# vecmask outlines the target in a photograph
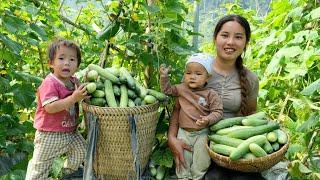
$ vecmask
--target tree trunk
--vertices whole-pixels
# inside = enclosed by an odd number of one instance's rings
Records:
[[[199,20],[200,6],[199,2],[195,0],[194,3],[194,26],[193,31],[195,32],[199,32]],[[192,43],[194,48],[197,49],[198,49],[198,35],[194,35],[193,38],[193,43]]]

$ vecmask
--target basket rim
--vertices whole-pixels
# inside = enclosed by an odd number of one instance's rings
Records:
[[[114,107],[98,106],[89,104],[84,101],[82,101],[82,104],[91,108],[95,108],[94,109],[96,108],[110,110],[117,110],[121,109],[125,110],[141,108],[151,107],[155,107],[160,105],[160,103],[158,102],[151,104],[142,105],[138,106],[130,107]]]

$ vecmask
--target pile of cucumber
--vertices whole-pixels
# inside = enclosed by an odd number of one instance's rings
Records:
[[[286,133],[282,130],[277,122],[271,121],[268,120],[265,112],[260,112],[247,116],[224,119],[215,124],[210,127],[210,133],[208,136],[210,149],[219,154],[230,157],[231,160],[245,159],[249,159],[266,156],[267,155],[277,151],[285,144],[287,143],[288,139]]]
[[[150,175],[156,179],[157,180],[162,180],[166,177],[167,173],[167,168],[164,166],[160,165],[156,165],[151,161],[149,164],[149,169]]]
[[[135,79],[132,76],[128,70],[124,67],[117,68],[113,67],[103,68],[97,65],[93,64],[89,64],[85,79],[85,83],[87,83],[86,88],[91,97],[89,101],[89,104],[97,106],[106,107],[131,107],[144,105],[151,104],[158,102],[162,102],[167,100],[167,96],[162,93],[152,89],[147,89],[143,86]]]

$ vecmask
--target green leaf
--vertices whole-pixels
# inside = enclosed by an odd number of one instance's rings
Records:
[[[146,65],[150,63],[148,62],[152,62],[154,60],[154,56],[152,54],[143,52],[138,56],[140,57],[139,60],[141,60],[142,63]]]
[[[146,10],[151,13],[156,13],[160,12],[160,8],[156,5],[154,5],[154,4],[150,6],[146,5],[145,6]]]
[[[190,54],[190,50],[186,49],[183,47],[175,43],[171,43],[169,48],[175,52],[176,54],[181,55],[188,55]]]
[[[48,40],[48,36],[45,30],[36,24],[32,23],[31,25],[30,23],[30,28],[40,36],[43,41],[47,41]]]
[[[97,38],[102,41],[107,40],[108,40],[116,35],[119,30],[120,26],[120,22],[115,22],[110,25],[109,25],[102,31],[97,35]]]
[[[63,159],[59,157],[60,158],[57,158],[54,160],[50,174],[52,174],[53,177],[58,177],[58,176],[60,173],[63,167],[64,161]]]
[[[17,55],[19,55],[20,52],[23,48],[24,47],[20,44],[12,40],[7,36],[1,33],[0,34],[0,41],[1,41],[13,52]]]
[[[170,152],[169,148],[167,148],[163,150],[161,149],[159,149],[155,150],[155,151],[152,155],[152,159],[155,163],[156,164],[164,166],[171,168],[173,164],[173,157],[171,151]]]
[[[9,80],[6,79],[0,76],[0,92],[4,93],[7,92],[10,87]]]
[[[320,90],[320,77],[319,79],[315,81],[308,86],[303,89],[300,93],[307,96],[310,95],[311,95],[316,91]]]
[[[296,176],[294,177],[302,177],[303,175],[311,173],[312,171],[298,160],[296,160],[292,161],[291,163],[289,163],[288,167],[290,172],[294,172],[292,173]]]
[[[293,18],[298,18],[302,17],[303,13],[303,7],[299,7],[301,6],[297,7],[293,9],[289,12],[287,16]]]
[[[289,62],[287,62],[287,64],[285,68],[286,71],[290,73],[285,77],[289,79],[297,78],[299,76],[304,76],[308,71],[308,69],[304,66],[299,65],[301,64],[292,63],[293,59],[290,58],[289,60],[288,58]]]
[[[31,84],[27,84],[23,83],[24,84],[16,84],[12,87],[13,89],[14,97],[13,95],[14,102],[21,106],[21,107],[25,108],[29,108],[34,100],[35,98],[35,93],[34,88]]]
[[[302,125],[297,128],[298,133],[299,132],[306,133],[312,131],[313,131],[314,127],[319,123],[320,116],[319,113],[313,113],[309,118],[309,119],[302,124]]]
[[[315,9],[310,12],[311,17],[313,20],[316,19],[320,18],[320,7],[319,7]]]
[[[285,58],[292,58],[303,53],[303,50],[298,46],[293,46],[291,47],[285,47],[280,49],[273,57],[268,65],[266,69],[266,74],[269,75],[277,72],[280,67],[281,67],[280,62],[281,60],[285,60]]]

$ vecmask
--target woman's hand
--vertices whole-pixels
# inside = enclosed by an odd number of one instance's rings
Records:
[[[177,171],[180,171],[183,165],[185,167],[184,151],[185,150],[192,151],[191,147],[189,146],[181,140],[175,137],[169,137],[168,142],[169,147],[171,150],[173,154],[174,159],[176,166]]]

